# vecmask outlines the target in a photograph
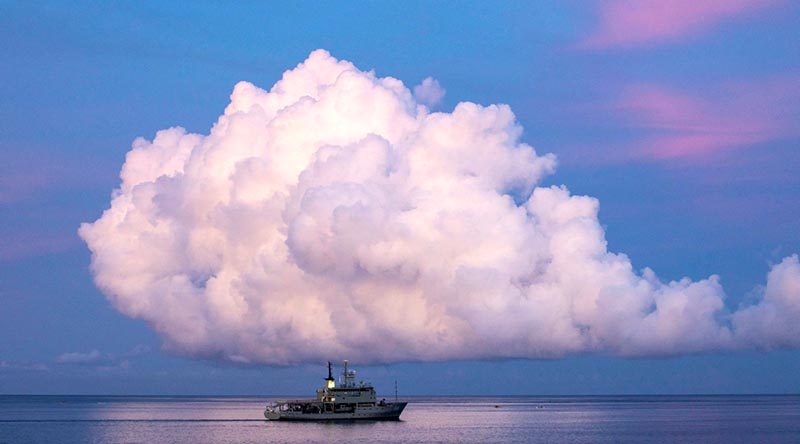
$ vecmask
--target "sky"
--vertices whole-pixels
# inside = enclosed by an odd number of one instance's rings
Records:
[[[754,347],[691,344],[671,351],[643,345],[626,354],[622,348],[573,346],[564,354],[522,352],[503,356],[447,348],[427,356],[405,343],[392,344],[396,354],[377,359],[342,345],[330,359],[312,347],[303,348],[303,357],[279,363],[242,347],[243,336],[220,334],[221,339],[192,343],[171,327],[176,319],[160,317],[165,310],[137,311],[122,302],[140,300],[155,293],[120,293],[91,261],[102,248],[80,225],[99,221],[121,183],[120,174],[137,137],[152,142],[158,131],[177,126],[204,136],[226,115],[235,85],[242,80],[267,90],[318,48],[366,73],[399,79],[418,103],[449,116],[460,102],[507,104],[514,117],[519,133],[514,150],[529,144],[538,156],[555,155],[551,173],[532,179],[538,187],[567,186],[572,196],[592,195],[600,203],[596,219],[609,252],[624,253],[639,277],[647,266],[665,283],[684,278],[706,286],[708,276],[719,275],[725,310],[731,313],[759,303],[769,271],[800,250],[800,150],[800,41],[796,37],[800,8],[792,2],[759,0],[670,2],[559,2],[547,3],[363,2],[221,3],[163,4],[159,2],[0,2],[0,335],[0,393],[308,394],[325,375],[324,360],[361,359],[361,372],[387,393],[397,379],[402,394],[797,393],[800,387],[800,354],[796,339]],[[519,174],[504,162],[498,181]],[[535,176],[537,158],[518,180]],[[462,165],[456,154],[442,166]],[[524,191],[515,191],[514,200],[528,199]]]

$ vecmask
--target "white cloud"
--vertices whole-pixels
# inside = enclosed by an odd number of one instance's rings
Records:
[[[425,105],[430,108],[437,106],[443,98],[446,92],[441,86],[437,80],[427,76],[419,85],[414,86],[413,91],[414,98],[417,102]]]
[[[171,349],[187,355],[241,362],[280,364],[342,358],[365,362],[460,359],[556,357],[571,353],[599,352],[630,356],[675,354],[744,347],[797,347],[796,321],[800,295],[795,284],[800,277],[796,257],[787,259],[771,271],[761,304],[732,314],[725,311],[723,290],[715,276],[699,281],[661,282],[649,268],[638,274],[624,254],[608,252],[595,198],[571,195],[564,187],[536,187],[542,178],[555,170],[555,157],[541,154],[520,141],[521,129],[508,106],[459,103],[451,113],[429,113],[400,81],[364,72],[319,50],[266,91],[244,81],[236,85],[229,104],[208,135],[190,134],[178,127],[159,131],[153,140],[136,139],[121,172],[122,183],[101,218],[79,230],[91,251],[95,282],[119,311],[150,323]],[[776,310],[783,324],[766,320]]]
[[[733,316],[733,324],[743,341],[764,348],[784,348],[800,346],[800,263],[797,255],[792,255],[773,267],[768,275],[766,287],[762,290],[762,299],[759,304],[739,310]]]

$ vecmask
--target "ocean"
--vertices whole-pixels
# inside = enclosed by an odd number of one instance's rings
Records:
[[[0,443],[272,443],[355,442],[376,443],[727,443],[800,443],[800,395],[742,395],[738,396],[524,396],[502,397],[403,397],[409,404],[399,421],[385,422],[319,423],[267,422],[262,415],[265,403],[274,399],[269,397],[131,396],[0,396]]]

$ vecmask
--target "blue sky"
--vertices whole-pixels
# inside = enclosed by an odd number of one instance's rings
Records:
[[[523,141],[559,157],[559,167],[545,184],[566,184],[574,194],[597,196],[610,250],[627,253],[636,268],[653,267],[663,279],[721,277],[731,309],[749,300],[771,265],[800,250],[800,150],[800,40],[796,37],[800,8],[792,2],[740,2],[742,7],[720,7],[720,1],[675,2],[684,13],[662,14],[645,26],[611,2],[495,3],[418,2],[330,2],[164,4],[160,2],[0,2],[0,365],[0,393],[300,393],[314,386],[324,366],[248,367],[182,358],[161,350],[161,339],[145,323],[120,315],[94,286],[89,269],[90,253],[76,233],[80,223],[96,220],[106,207],[132,140],[174,125],[205,134],[228,103],[233,84],[243,79],[265,88],[319,47],[380,76],[392,75],[411,87],[431,75],[448,91],[440,108],[447,111],[461,101],[510,104],[524,130]],[[387,388],[395,378],[408,393],[684,393],[797,392],[800,388],[800,352],[785,351],[734,352],[678,357],[625,359],[592,354],[550,361],[528,360],[394,364],[364,369]],[[505,382],[498,391],[484,384],[489,377]]]

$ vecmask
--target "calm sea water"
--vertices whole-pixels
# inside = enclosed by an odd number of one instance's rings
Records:
[[[306,423],[265,422],[262,413],[267,397],[179,397],[77,396],[0,396],[0,443],[258,443],[281,442],[294,443],[323,442],[406,443],[419,442],[470,443],[800,443],[800,396],[718,396],[524,397],[405,397],[410,402],[399,422]]]

